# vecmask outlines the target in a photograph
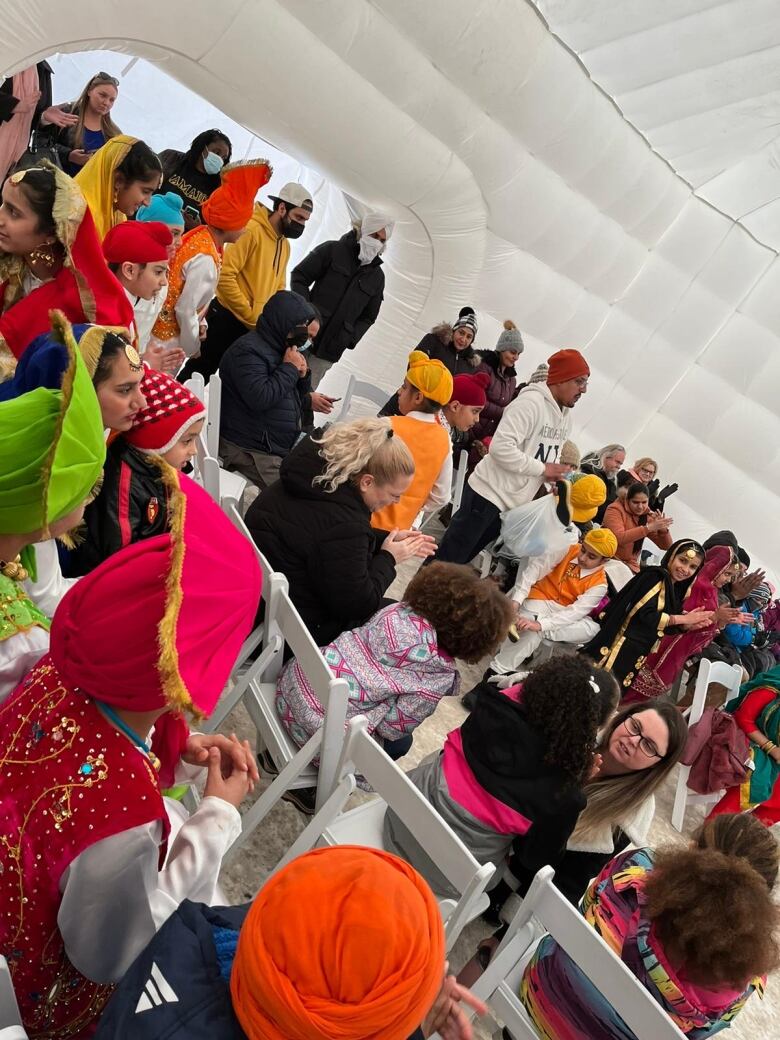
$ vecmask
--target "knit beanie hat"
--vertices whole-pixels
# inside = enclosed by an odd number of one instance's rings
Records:
[[[578,446],[573,442],[567,439],[562,446],[559,458],[559,464],[572,466],[576,469],[580,464],[580,452]]]
[[[614,533],[607,528],[593,528],[583,536],[583,543],[591,548],[596,552],[606,559],[610,559],[614,557],[618,547],[617,539]]]
[[[447,404],[451,400],[453,388],[453,376],[442,362],[431,358],[421,351],[414,350],[409,354],[406,378],[409,383],[417,389],[427,398],[441,405]]]
[[[564,349],[555,353],[548,359],[549,369],[547,376],[547,384],[551,386],[589,375],[590,370],[583,356],[579,351],[572,349]]]
[[[475,340],[478,327],[475,313],[473,308],[466,306],[460,310],[458,318],[453,324],[453,331],[459,328],[467,328],[471,330]]]
[[[173,242],[171,231],[164,223],[158,222],[140,223],[136,220],[123,222],[110,229],[103,241],[103,253],[108,264],[135,263],[160,263],[169,261],[169,248]]]
[[[549,368],[548,364],[543,362],[544,363],[540,363],[528,379],[529,384],[536,383],[543,383],[548,381],[548,374]]]
[[[522,353],[524,349],[524,343],[520,332],[512,320],[508,319],[503,322],[503,330],[498,339],[496,347],[496,352],[507,351],[514,351]]]
[[[168,192],[163,194],[155,194],[147,205],[141,207],[136,215],[136,220],[143,222],[160,222],[169,226],[184,227],[183,206],[183,197],[173,192]]]
[[[473,375],[460,374],[454,377],[451,403],[456,401],[465,406],[478,407],[484,407],[487,401],[486,390],[490,383],[490,376],[485,372],[477,372]]]
[[[146,400],[146,407],[136,415],[131,430],[124,435],[125,440],[136,448],[148,453],[163,454],[171,449],[191,426],[205,416],[205,406],[188,388],[166,373],[146,368],[141,385],[141,391]]]
[[[587,475],[571,485],[570,501],[572,508],[572,519],[577,523],[583,523],[593,519],[601,505],[606,501],[607,491],[604,482],[598,477],[594,475]]]

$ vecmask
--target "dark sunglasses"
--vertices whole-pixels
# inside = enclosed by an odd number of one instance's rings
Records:
[[[119,84],[119,79],[116,78],[105,72],[98,72],[90,82],[90,87],[103,82],[111,84],[118,88]]]

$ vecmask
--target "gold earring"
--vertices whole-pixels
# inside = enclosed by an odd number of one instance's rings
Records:
[[[118,201],[118,189],[115,188],[113,195],[113,203],[116,207],[116,205]]]
[[[57,260],[57,254],[55,250],[56,242],[45,243],[30,252],[30,261],[33,263],[39,263],[48,268],[53,267]]]

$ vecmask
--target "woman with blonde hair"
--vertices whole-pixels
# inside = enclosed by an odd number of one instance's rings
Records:
[[[60,106],[62,110],[77,116],[75,124],[55,129],[56,133],[52,141],[64,170],[73,177],[108,140],[121,134],[121,130],[113,121],[110,114],[118,95],[119,80],[106,72],[98,72],[88,81],[77,100],[71,104]]]
[[[248,510],[246,521],[255,543],[274,569],[283,572],[288,579],[290,596],[319,645],[324,645],[343,632],[364,624],[384,603],[385,593],[395,577],[397,564],[413,557],[428,557],[435,551],[434,538],[409,530],[387,532],[371,528],[371,513],[398,502],[414,476],[414,463],[408,447],[394,435],[389,420],[368,418],[333,425],[319,437],[302,441],[281,463],[279,480],[263,491]]]

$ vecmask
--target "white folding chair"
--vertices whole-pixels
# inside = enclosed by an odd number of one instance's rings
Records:
[[[382,849],[385,810],[390,806],[460,896],[457,900],[440,899],[448,950],[455,943],[464,926],[488,906],[485,890],[496,869],[492,864],[481,865],[401,769],[369,734],[365,717],[358,716],[350,720],[336,775],[336,783],[310,822],[279,863],[277,869],[316,845],[352,844]],[[356,774],[362,775],[379,796],[347,812],[342,810],[354,788]],[[274,797],[268,789],[270,808],[283,793],[281,783]]]
[[[717,682],[725,687],[726,691],[722,704],[737,694],[742,681],[742,671],[738,666],[701,659],[697,676],[692,704],[688,712],[687,724],[690,729],[701,719],[705,706],[709,685]],[[718,801],[723,792],[716,792],[708,794],[698,794],[689,790],[687,784],[691,767],[680,764],[679,768],[671,822],[678,831],[682,831],[687,808],[691,805],[710,805]]]
[[[468,451],[464,449],[459,452],[458,464],[453,473],[453,484],[451,497],[452,515],[458,510],[461,500],[467,474]],[[431,513],[426,517],[422,510],[412,526],[423,531],[448,505],[439,510]]]
[[[184,386],[197,396],[199,400],[205,403],[206,396],[205,391],[205,382],[202,374],[198,372],[193,372],[190,378],[185,382]]]
[[[538,1036],[519,998],[520,983],[542,932],[549,933],[612,1006],[639,1040],[684,1040],[684,1035],[653,997],[599,935],[553,885],[553,868],[546,866],[539,871],[501,943],[483,974],[471,988],[475,995],[485,1002],[494,1016],[505,1025],[515,1040],[538,1040]]]
[[[22,1040],[28,1036],[22,1026],[22,1022],[7,961],[4,956],[0,955],[0,1039],[5,1040]]]
[[[355,375],[350,375],[347,385],[343,395],[342,406],[338,414],[333,421],[338,422],[347,421],[350,417],[354,398],[362,399],[377,405],[380,410],[387,402],[391,394],[373,384],[356,379]]]
[[[196,456],[193,461],[194,471],[194,478],[218,504],[222,505],[227,499],[239,501],[248,482],[242,475],[222,468],[217,458],[210,453],[206,439],[207,430],[198,436],[196,443]]]
[[[216,371],[209,380],[206,404],[205,441],[209,456],[219,459],[219,435],[222,391],[221,378]]]

